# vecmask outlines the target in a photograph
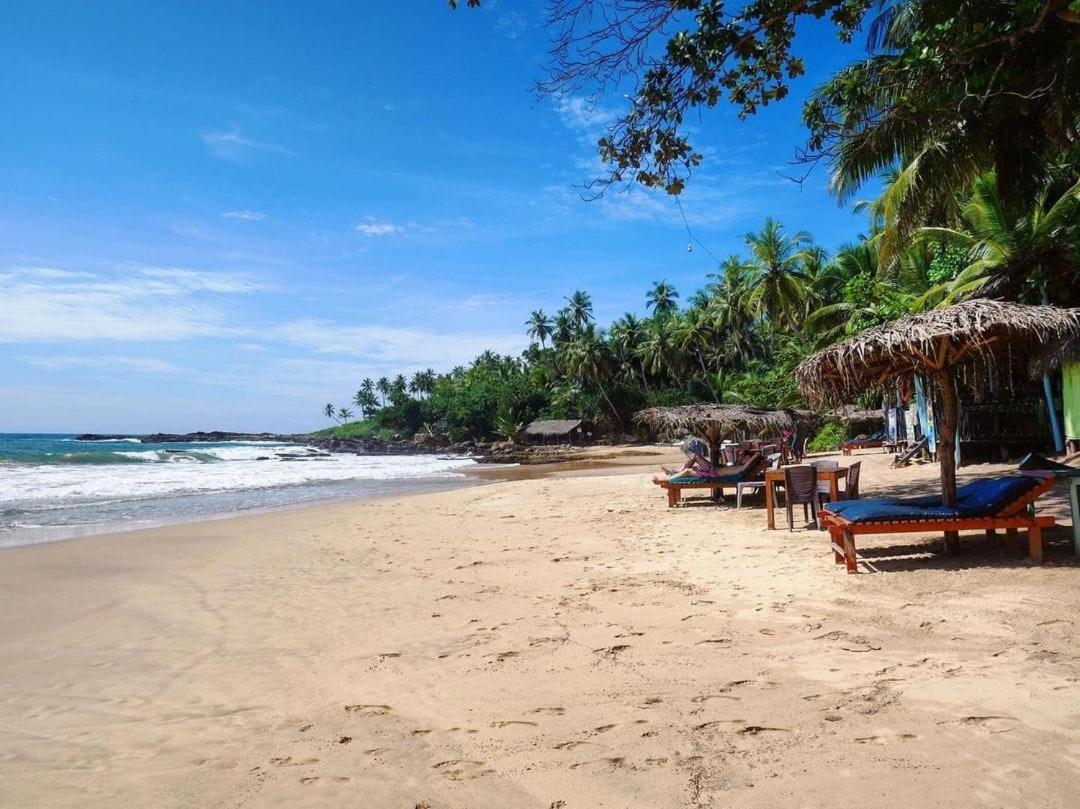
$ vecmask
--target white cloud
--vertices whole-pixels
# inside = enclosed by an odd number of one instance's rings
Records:
[[[4,302],[4,315],[0,320],[0,342],[107,341],[174,341],[214,335],[237,334],[238,330],[210,296],[249,293],[268,288],[247,277],[226,273],[216,273],[176,268],[130,266],[111,273],[74,273],[63,275],[50,268],[16,268],[0,275],[0,297]]]
[[[263,221],[268,218],[266,214],[248,209],[241,209],[243,210],[228,211],[221,213],[222,217],[232,219],[248,221]]]
[[[151,358],[123,356],[102,356],[96,357],[74,356],[21,356],[17,358],[32,366],[47,370],[61,370],[81,367],[95,369],[115,370],[119,369],[154,374],[175,374],[183,371],[180,367],[171,363]]]
[[[369,364],[383,368],[394,368],[405,366],[447,368],[470,361],[485,350],[508,354],[516,354],[525,348],[526,341],[520,333],[493,333],[437,332],[416,328],[340,324],[323,320],[304,320],[285,323],[273,330],[272,337],[323,354],[337,354],[359,358]]]
[[[516,39],[523,35],[527,29],[528,25],[525,15],[518,11],[511,11],[500,15],[497,20],[495,26],[496,30],[509,39]]]
[[[403,234],[406,230],[405,226],[386,221],[378,220],[369,216],[365,221],[355,224],[355,230],[365,236],[371,238]]]
[[[575,130],[586,130],[590,132],[596,132],[614,122],[617,117],[615,112],[583,97],[560,95],[555,100],[555,107],[565,127]]]
[[[213,132],[200,134],[200,138],[214,156],[225,160],[238,161],[256,153],[273,154],[290,157],[295,156],[295,152],[283,146],[269,142],[255,140],[244,136],[235,130],[230,132]]]

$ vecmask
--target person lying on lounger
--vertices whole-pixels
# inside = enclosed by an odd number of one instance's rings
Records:
[[[681,469],[662,467],[669,480],[691,477],[703,478],[718,477],[728,477],[739,474],[746,470],[747,466],[760,460],[760,452],[749,449],[743,451],[732,466],[718,467],[714,466],[705,456],[708,450],[704,442],[698,439],[690,439],[682,443],[682,448],[687,457],[687,461]]]

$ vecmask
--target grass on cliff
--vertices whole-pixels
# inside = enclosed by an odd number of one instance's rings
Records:
[[[328,438],[356,439],[375,438],[388,441],[394,437],[394,431],[385,428],[381,428],[366,419],[360,421],[350,422],[316,431],[312,434],[317,437]]]

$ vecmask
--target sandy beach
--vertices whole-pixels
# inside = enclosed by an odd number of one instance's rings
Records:
[[[625,465],[394,499],[330,505],[6,550],[0,556],[0,805],[7,807],[384,807],[433,809],[627,807],[1073,807],[1080,792],[1080,641],[1077,564],[1066,544],[1068,528],[1049,534],[1046,565],[1013,560],[982,538],[966,539],[961,558],[941,558],[931,537],[898,537],[862,542],[859,555],[874,569],[853,577],[834,565],[823,533],[766,529],[760,498],[741,510],[695,503],[672,511],[649,478],[659,458],[635,457]],[[935,485],[937,467],[886,470],[884,455],[864,453],[863,494]],[[1068,519],[1064,491],[1054,491],[1046,509]],[[963,468],[961,478],[1005,467]]]

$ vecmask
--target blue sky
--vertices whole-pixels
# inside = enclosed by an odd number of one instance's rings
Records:
[[[598,171],[593,144],[601,125],[619,110],[618,96],[592,108],[579,97],[537,99],[531,89],[542,68],[547,41],[539,0],[487,2],[481,11],[449,12],[443,0],[369,0],[363,3],[13,3],[0,27],[0,92],[6,114],[0,137],[0,431],[299,430],[322,426],[321,404],[348,401],[361,379],[431,367],[444,371],[488,348],[508,353],[525,347],[523,322],[534,307],[553,312],[576,287],[591,292],[601,322],[642,308],[649,283],[666,278],[687,298],[716,266],[704,249],[687,250],[688,234],[670,197],[636,191],[583,202],[579,187]],[[809,88],[851,57],[823,27],[811,27],[799,43],[811,69],[788,101],[743,124],[727,109],[712,110],[694,124],[707,160],[682,201],[695,235],[719,257],[740,249],[743,235],[770,214],[832,249],[859,234],[863,222],[828,198],[820,170],[801,188],[780,176],[803,137],[799,103]]]

